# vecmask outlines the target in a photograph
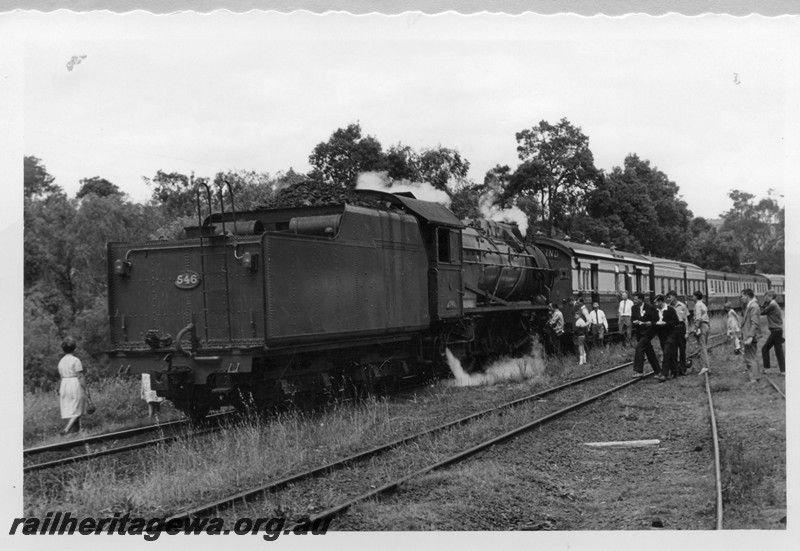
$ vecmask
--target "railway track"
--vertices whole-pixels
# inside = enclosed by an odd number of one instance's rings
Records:
[[[718,430],[710,383],[708,373],[705,373],[705,385],[707,397],[714,453],[715,486],[716,490],[716,519],[715,530],[723,530],[724,513],[721,466],[721,457]],[[785,394],[772,378],[771,378],[764,372],[764,377],[774,389],[785,400]]]
[[[633,362],[627,362],[620,365],[472,414],[453,421],[324,465],[269,482],[254,488],[176,512],[168,520],[208,516],[231,507],[245,504],[299,483],[325,476],[396,449],[462,426],[487,416],[540,400],[549,395],[582,385],[631,366]],[[634,384],[640,383],[652,376],[652,372],[640,378],[628,379],[619,384],[540,417],[530,422],[507,431],[498,436],[494,436],[442,460],[423,467],[378,487],[372,487],[367,491],[331,507],[313,517],[312,522],[323,520],[344,512],[354,504],[389,493],[407,481],[437,469],[456,464],[484,450],[509,440],[520,434],[540,426]]]
[[[715,530],[723,530],[723,510],[722,487],[722,481],[720,457],[720,451],[718,433],[714,408],[708,373],[705,374],[705,385],[708,403],[712,433],[712,438],[714,453],[715,487],[716,491],[716,521]]]
[[[170,442],[183,437],[192,429],[194,435],[206,434],[220,430],[226,420],[230,418],[231,413],[220,413],[208,417],[202,426],[196,428],[190,420],[179,420],[112,432],[41,446],[34,447],[23,450],[23,457],[27,459],[35,457],[42,457],[46,459],[25,465],[22,469],[24,473],[47,469],[121,453],[128,452]],[[149,438],[135,443],[123,444],[118,443],[147,436],[151,434],[159,434],[158,438]],[[80,448],[84,453],[71,453]],[[102,446],[107,443],[113,444],[109,447]]]
[[[785,393],[775,381],[765,373],[764,376],[767,381],[778,393],[785,401],[786,397]]]

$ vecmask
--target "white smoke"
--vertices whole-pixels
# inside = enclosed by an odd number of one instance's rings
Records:
[[[388,177],[386,172],[364,172],[359,175],[357,182],[356,189],[369,189],[391,193],[404,192],[411,192],[418,199],[438,203],[446,207],[450,206],[451,202],[450,198],[446,192],[435,188],[431,184],[424,182],[412,182],[408,180],[401,180],[391,181]]]
[[[503,209],[496,205],[494,203],[498,195],[495,190],[490,189],[479,198],[478,206],[484,218],[499,222],[516,223],[523,236],[526,235],[528,227],[528,220],[525,213],[515,206],[509,208]]]
[[[530,353],[518,358],[502,357],[495,361],[482,373],[469,374],[465,372],[460,362],[452,353],[449,348],[445,350],[447,361],[454,378],[453,385],[459,387],[489,385],[510,381],[516,382],[528,379],[543,377],[545,370],[545,362],[542,347],[535,340]]]

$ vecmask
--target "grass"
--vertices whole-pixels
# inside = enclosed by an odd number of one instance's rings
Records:
[[[27,492],[25,507],[28,514],[42,514],[55,506],[53,498],[60,502],[56,507],[81,515],[115,512],[157,515],[176,510],[221,492],[230,492],[319,463],[348,454],[367,443],[385,437],[393,432],[386,402],[371,399],[356,407],[335,407],[323,414],[287,413],[265,422],[254,416],[232,425],[226,430],[209,437],[189,435],[173,444],[139,452],[131,461],[131,465],[120,472],[114,468],[115,458],[78,464],[71,468],[59,496],[45,496],[37,492]]]
[[[634,351],[612,344],[606,351],[589,350],[589,366],[578,366],[576,357],[571,355],[545,358],[536,354],[523,358],[505,358],[500,369],[507,377],[494,377],[494,386],[461,389],[443,383],[422,389],[412,399],[391,404],[383,399],[371,398],[359,403],[336,404],[320,412],[289,411],[265,420],[255,416],[249,417],[210,437],[189,436],[173,444],[140,451],[125,460],[126,466],[118,468],[114,457],[72,466],[63,472],[57,490],[48,490],[48,483],[33,473],[26,478],[25,514],[36,514],[55,509],[86,515],[115,512],[158,515],[311,467],[393,440],[427,426],[431,427],[499,402],[519,397],[561,380],[573,378],[629,361]],[[93,385],[92,395],[99,412],[85,418],[84,428],[88,433],[102,432],[146,421],[146,404],[139,398],[139,379],[113,379]],[[55,441],[63,437],[53,435],[63,426],[58,411],[58,397],[54,392],[25,395],[25,445]],[[470,436],[468,431],[460,437],[444,435],[424,447],[443,449],[460,446],[460,439]],[[166,401],[161,408],[166,417],[179,415]],[[516,414],[505,413],[503,423],[513,420]]]
[[[82,432],[86,435],[105,432],[142,425],[148,423],[146,403],[140,399],[140,379],[127,377],[104,379],[90,385],[90,396],[97,409],[96,413],[81,417]],[[23,446],[27,447],[59,442],[71,438],[59,434],[67,422],[60,417],[59,395],[56,390],[48,392],[25,392],[23,398]],[[169,402],[163,402],[159,417],[162,421],[182,416]]]
[[[720,451],[720,465],[723,481],[722,490],[724,503],[735,505],[741,505],[749,503],[755,500],[772,504],[779,502],[779,496],[772,495],[773,486],[764,483],[775,474],[773,464],[763,461],[763,453],[759,450],[749,449],[742,434],[736,434],[728,436]]]

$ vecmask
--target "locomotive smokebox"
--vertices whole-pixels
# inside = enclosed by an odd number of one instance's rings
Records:
[[[522,243],[514,226],[504,223],[485,220],[471,222],[462,234],[464,254],[464,308],[472,308],[492,303],[508,303],[533,300],[537,295],[547,295],[550,275],[549,264],[537,248]]]

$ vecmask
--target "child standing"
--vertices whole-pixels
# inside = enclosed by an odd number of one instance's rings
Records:
[[[577,346],[579,354],[579,365],[583,365],[586,364],[586,350],[585,346],[588,324],[579,310],[573,314],[575,320],[573,330],[575,346]]]
[[[725,302],[724,306],[728,313],[727,318],[727,336],[734,341],[734,354],[738,355],[741,354],[742,348],[740,339],[741,329],[741,319],[739,315],[732,306],[731,302]]]

